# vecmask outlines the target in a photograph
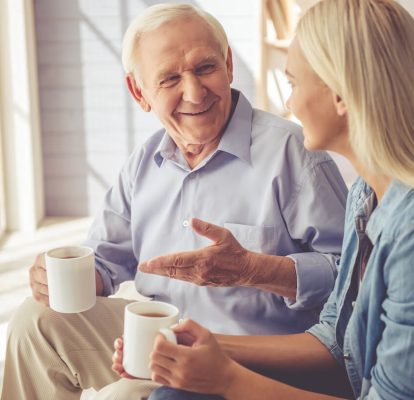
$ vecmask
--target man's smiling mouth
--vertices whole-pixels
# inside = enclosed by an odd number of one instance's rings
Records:
[[[216,102],[212,102],[206,109],[196,112],[180,112],[180,114],[187,116],[197,116],[202,115],[206,113],[211,110],[211,109],[215,103]]]

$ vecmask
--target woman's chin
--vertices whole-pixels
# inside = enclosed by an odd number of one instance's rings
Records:
[[[305,149],[309,151],[325,150],[317,143],[313,142],[309,140],[305,137],[304,144]]]

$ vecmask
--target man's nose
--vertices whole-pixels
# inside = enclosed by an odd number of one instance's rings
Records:
[[[204,100],[207,94],[207,89],[203,85],[198,76],[190,75],[186,76],[183,80],[183,93],[182,97],[185,102],[189,102],[195,104],[201,104]]]

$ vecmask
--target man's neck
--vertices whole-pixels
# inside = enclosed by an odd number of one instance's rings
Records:
[[[216,150],[220,142],[222,134],[220,135],[211,142],[204,144],[189,144],[182,147],[180,145],[180,150],[188,164],[191,169],[193,169],[212,153]]]
[[[217,136],[210,142],[203,144],[177,144],[180,150],[188,164],[192,170],[211,154],[216,150],[227,127],[232,117],[238,101],[239,92],[235,91],[232,91],[232,98],[231,107],[227,121],[218,136]]]

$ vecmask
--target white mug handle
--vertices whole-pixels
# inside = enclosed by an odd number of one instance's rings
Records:
[[[168,341],[174,344],[177,344],[177,339],[175,334],[171,329],[167,328],[161,328],[159,331]]]

